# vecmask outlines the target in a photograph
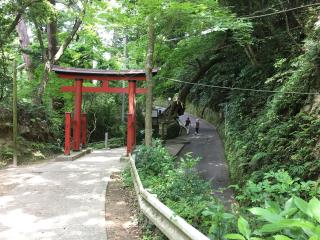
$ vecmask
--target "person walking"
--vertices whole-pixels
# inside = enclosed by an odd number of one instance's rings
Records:
[[[196,119],[195,128],[195,134],[198,135],[199,133],[199,128],[200,126],[199,119]]]
[[[189,117],[188,116],[185,122],[185,125],[187,132],[188,135],[189,133],[191,122]]]

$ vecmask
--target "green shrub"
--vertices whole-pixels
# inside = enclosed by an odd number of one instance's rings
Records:
[[[213,197],[210,183],[202,179],[194,168],[195,164],[200,160],[193,158],[189,153],[177,161],[176,157],[171,156],[165,148],[161,144],[160,140],[154,140],[151,147],[139,146],[136,151],[136,165],[144,187],[154,194],[156,194],[159,199],[176,213],[188,222],[201,231],[214,239],[221,239],[225,233],[232,230],[234,218],[232,214],[226,213],[222,204]],[[129,172],[127,169],[124,174],[124,181],[128,186],[129,178]]]
[[[248,180],[244,186],[240,191],[240,194],[235,197],[243,205],[259,205],[263,204],[267,200],[271,200],[283,203],[286,198],[294,195],[299,196],[305,199],[315,196],[320,193],[320,190],[318,186],[317,182],[311,181],[304,182],[299,178],[292,178],[287,171],[281,170],[276,172],[272,171],[265,173],[262,181],[256,182],[252,180]]]
[[[257,230],[252,231],[247,221],[243,217],[239,217],[238,222],[238,229],[239,233],[225,235],[225,238],[230,239],[251,240],[264,239],[287,240],[320,240],[320,201],[314,197],[308,202],[298,197],[293,197],[286,201],[282,210],[276,202],[267,201],[265,208],[261,208],[257,207],[248,209],[255,216]]]

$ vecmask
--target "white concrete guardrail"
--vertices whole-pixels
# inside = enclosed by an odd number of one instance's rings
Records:
[[[138,201],[141,210],[148,218],[159,230],[171,240],[209,240],[209,238],[204,235],[199,231],[189,224],[182,218],[176,214],[154,196],[144,189],[137,171],[134,158],[130,155],[129,159],[131,168],[131,172]]]

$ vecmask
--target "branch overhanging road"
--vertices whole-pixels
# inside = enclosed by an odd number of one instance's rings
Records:
[[[185,145],[181,152],[180,151],[179,156],[182,156],[190,151],[194,157],[200,157],[201,159],[196,167],[202,177],[207,180],[211,181],[214,195],[220,199],[225,205],[230,205],[231,202],[233,202],[233,193],[231,189],[227,188],[230,184],[229,172],[225,157],[224,151],[224,147],[216,128],[212,125],[201,119],[200,119],[200,127],[199,134],[195,136],[195,127],[196,117],[189,114],[186,114],[178,118],[184,123],[188,116],[191,121],[191,126],[189,135],[184,137],[191,143]]]

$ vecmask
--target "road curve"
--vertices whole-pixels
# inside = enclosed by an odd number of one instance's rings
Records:
[[[224,147],[219,135],[215,127],[202,119],[200,119],[200,126],[199,135],[194,135],[195,131],[194,127],[195,125],[196,117],[189,114],[184,115],[179,117],[183,123],[189,117],[191,121],[191,126],[189,135],[186,138],[191,142],[185,146],[179,154],[181,156],[191,151],[193,156],[202,158],[196,167],[202,177],[207,180],[211,181],[214,195],[217,196],[227,207],[233,200],[233,193],[231,189],[226,189],[230,184],[230,180],[229,175],[228,166],[226,162],[224,151]]]

